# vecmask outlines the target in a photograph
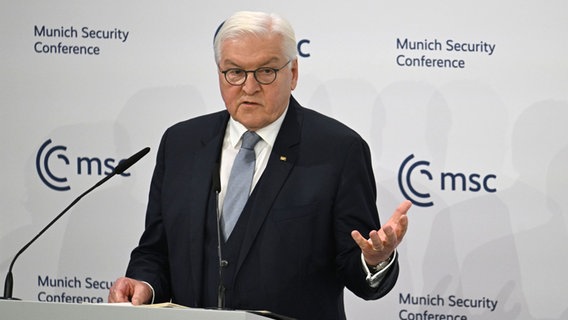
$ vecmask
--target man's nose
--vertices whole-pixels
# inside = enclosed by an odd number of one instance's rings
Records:
[[[254,93],[260,90],[260,84],[256,79],[254,76],[254,73],[249,73],[245,81],[242,86],[243,91],[245,91],[245,93],[250,94]]]

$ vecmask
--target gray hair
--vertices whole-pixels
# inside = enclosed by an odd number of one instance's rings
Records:
[[[295,34],[293,29],[289,22],[277,14],[260,12],[241,11],[234,14],[225,21],[218,29],[214,39],[214,51],[216,64],[219,64],[221,57],[221,44],[226,40],[238,38],[247,35],[266,36],[275,33],[281,35],[283,39],[283,48],[284,54],[288,59],[292,60],[296,58],[297,54]]]

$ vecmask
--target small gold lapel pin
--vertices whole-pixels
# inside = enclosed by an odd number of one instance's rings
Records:
[[[287,159],[287,157],[285,156],[280,156],[280,160],[282,161],[286,161]]]

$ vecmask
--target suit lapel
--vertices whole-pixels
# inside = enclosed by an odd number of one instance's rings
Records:
[[[267,166],[253,192],[254,201],[246,206],[244,210],[250,210],[251,214],[248,223],[245,235],[239,254],[239,258],[235,275],[236,276],[255,240],[271,208],[273,203],[292,169],[298,156],[298,146],[300,139],[302,117],[301,108],[294,98],[291,97],[290,104],[286,115],[274,144]]]

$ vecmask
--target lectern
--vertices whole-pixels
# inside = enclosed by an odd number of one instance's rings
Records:
[[[171,320],[263,320],[270,318],[244,311],[215,310],[186,308],[181,309],[173,308],[156,308],[140,306],[130,306],[107,304],[75,304],[55,303],[24,301],[0,300],[0,318],[4,320],[31,320],[46,319],[69,320],[156,320],[164,319]]]

